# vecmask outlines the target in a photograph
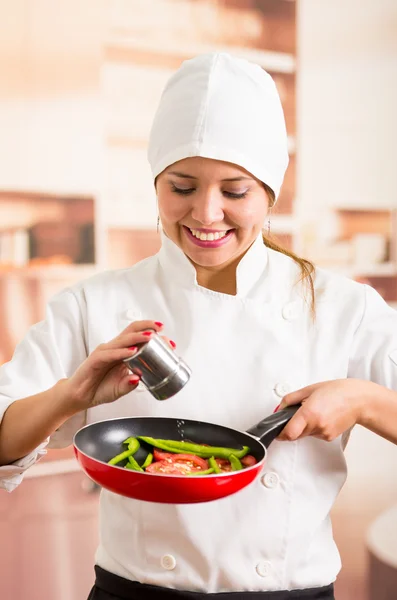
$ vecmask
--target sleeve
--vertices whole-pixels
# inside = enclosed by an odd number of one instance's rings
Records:
[[[0,423],[6,410],[13,402],[49,389],[59,380],[71,376],[87,356],[84,329],[84,321],[80,305],[74,291],[67,289],[56,295],[48,304],[44,320],[31,327],[24,338],[18,345],[11,360],[0,368]],[[60,448],[68,446],[72,441],[74,433],[85,424],[86,414],[82,412],[74,416],[63,424],[53,435],[28,455],[9,465],[0,466],[0,488],[12,491],[22,480],[24,472],[46,453],[46,445],[50,448]]]
[[[397,311],[391,308],[374,289],[369,286],[363,286],[365,295],[364,308],[361,320],[355,334],[350,355],[348,377],[369,380],[397,391]]]

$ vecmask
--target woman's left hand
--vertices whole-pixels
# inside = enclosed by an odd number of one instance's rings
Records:
[[[360,422],[362,412],[366,402],[377,393],[378,385],[372,382],[353,379],[343,379],[314,384],[289,394],[284,397],[279,409],[302,402],[302,406],[286,426],[277,439],[293,441],[306,436],[313,436],[328,441],[332,441],[351,427]]]

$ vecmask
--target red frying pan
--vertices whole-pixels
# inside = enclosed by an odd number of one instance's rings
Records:
[[[100,486],[110,491],[130,498],[152,502],[179,504],[211,501],[228,496],[242,489],[252,482],[261,471],[265,461],[268,446],[279,434],[301,405],[296,405],[282,410],[269,416],[244,433],[230,428],[205,422],[161,417],[130,417],[101,421],[85,426],[76,433],[73,441],[75,454],[82,468],[89,477]],[[198,444],[239,449],[247,445],[250,449],[249,454],[254,456],[258,463],[240,470],[200,476],[168,475],[134,471],[118,466],[109,465],[108,461],[127,448],[122,444],[127,437],[148,436],[159,439],[181,441],[186,440]],[[138,463],[142,464],[151,448],[143,443],[134,456]]]

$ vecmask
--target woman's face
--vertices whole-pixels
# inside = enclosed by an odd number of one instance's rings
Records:
[[[178,245],[194,264],[202,267],[215,268],[233,262],[244,254],[259,234],[261,230],[268,211],[269,199],[263,184],[243,169],[233,164],[216,160],[198,157],[193,157],[176,162],[159,175],[156,184],[160,216],[163,228],[167,236]]]

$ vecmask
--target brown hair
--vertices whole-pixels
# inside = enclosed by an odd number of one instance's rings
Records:
[[[298,281],[306,284],[310,297],[310,306],[312,317],[315,318],[315,295],[314,282],[315,266],[309,260],[298,257],[295,253],[284,248],[276,242],[268,235],[263,234],[263,241],[266,246],[267,247],[277,252],[281,253],[290,258],[300,267],[300,277]],[[265,184],[263,184],[268,195],[269,199],[269,208],[273,207],[276,199],[273,190]]]

